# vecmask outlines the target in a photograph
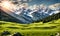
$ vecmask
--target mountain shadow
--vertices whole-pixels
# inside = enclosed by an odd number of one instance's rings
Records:
[[[11,22],[21,23],[22,22],[12,16],[6,13],[2,10],[0,8],[0,21],[4,21]]]

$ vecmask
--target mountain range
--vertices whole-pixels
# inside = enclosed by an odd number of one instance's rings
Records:
[[[60,13],[60,8],[51,9],[50,7],[52,7],[50,6],[48,7],[44,6],[41,8],[37,7],[34,9],[33,10],[29,8],[21,8],[18,10],[16,10],[11,13],[6,13],[5,11],[3,12],[7,14],[11,16],[9,17],[13,17],[15,18],[11,20],[14,21],[14,20],[20,23],[26,24],[27,22],[29,24],[30,23],[41,20],[53,15]],[[3,11],[3,10],[2,9],[2,11]],[[2,14],[2,13],[1,12],[1,14]]]

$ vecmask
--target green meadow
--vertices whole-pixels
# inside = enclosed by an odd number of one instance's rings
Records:
[[[55,36],[55,35],[57,32],[60,33],[60,19],[56,20],[55,20],[45,23],[41,22],[28,24],[23,24],[12,22],[0,21],[0,35],[1,33],[1,32],[5,31],[9,31],[12,35],[13,34],[16,32],[20,32],[22,35],[27,36],[51,36],[51,35]]]

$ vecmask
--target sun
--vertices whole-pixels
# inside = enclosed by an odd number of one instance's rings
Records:
[[[8,9],[12,6],[11,5],[9,1],[2,1],[1,6]]]
[[[2,1],[0,4],[1,7],[8,10],[13,11],[15,7],[15,5],[9,1]]]

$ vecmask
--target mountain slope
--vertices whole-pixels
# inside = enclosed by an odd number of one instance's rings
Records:
[[[44,18],[42,21],[46,23],[47,22],[54,20],[60,19],[60,13],[56,13],[58,14],[54,14],[51,16]]]

